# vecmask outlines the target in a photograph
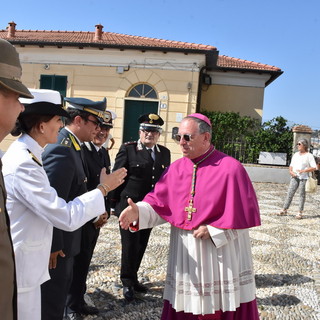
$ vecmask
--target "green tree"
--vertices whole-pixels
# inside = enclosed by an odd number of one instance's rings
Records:
[[[256,163],[261,151],[270,152],[280,152],[287,153],[287,159],[290,159],[292,154],[292,147],[293,135],[292,128],[287,125],[287,120],[280,116],[261,124],[258,120],[247,116],[240,116],[239,113],[230,112],[202,111],[211,120],[213,132],[212,143],[220,150],[238,159],[239,161],[249,163]]]
[[[264,122],[261,126],[260,130],[257,131],[254,136],[248,137],[247,136],[247,140],[250,146],[250,153],[253,158],[253,154],[258,158],[260,151],[271,152],[277,152],[286,153],[288,161],[291,157],[292,153],[292,148],[293,136],[292,127],[287,125],[287,120],[280,116],[278,116],[269,121]]]
[[[213,133],[212,142],[217,143],[221,140],[232,139],[237,138],[242,139],[243,137],[252,135],[255,131],[259,129],[261,123],[256,119],[252,118],[248,116],[242,116],[238,113],[232,112],[224,112],[226,113],[215,111],[204,111],[203,113],[209,118],[212,124],[212,129]]]
[[[260,130],[256,133],[253,140],[260,147],[261,151],[274,152],[284,152],[288,154],[291,154],[293,138],[293,133],[291,128],[287,124],[287,120],[280,116],[278,116],[271,120],[263,123]]]

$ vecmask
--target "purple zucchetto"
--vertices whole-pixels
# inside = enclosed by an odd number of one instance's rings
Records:
[[[188,117],[192,117],[197,118],[205,122],[211,127],[212,127],[211,123],[209,119],[209,118],[204,115],[200,113],[194,113],[187,116]]]

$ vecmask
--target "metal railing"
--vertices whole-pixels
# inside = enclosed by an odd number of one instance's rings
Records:
[[[259,164],[259,158],[260,152],[264,152],[267,150],[258,150],[255,148],[251,148],[249,143],[243,139],[239,138],[226,138],[228,139],[217,141],[213,141],[214,146],[215,144],[216,149],[224,153],[233,157],[239,161],[244,164]],[[291,159],[288,155],[286,161],[286,166],[288,166]]]
[[[238,160],[242,163],[249,164],[249,163],[254,164],[258,163],[259,153],[259,151],[255,152],[251,149],[249,144],[241,139],[232,139],[231,138],[221,141],[214,141],[213,144],[215,145],[216,149],[224,153],[233,157]]]

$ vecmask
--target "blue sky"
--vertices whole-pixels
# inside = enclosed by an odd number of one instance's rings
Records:
[[[140,1],[124,0],[119,1],[99,0],[70,0],[40,1],[30,0],[21,2],[5,1],[1,6],[0,18],[1,22],[0,28],[5,29],[10,21],[17,23],[17,29],[36,30],[94,31],[94,26],[99,23],[103,25],[105,31],[171,40],[199,43],[216,46],[220,54],[267,64],[281,68],[285,72],[265,89],[263,122],[282,115],[290,124],[303,124],[315,129],[320,129],[320,22],[320,0],[203,0],[144,0]]]

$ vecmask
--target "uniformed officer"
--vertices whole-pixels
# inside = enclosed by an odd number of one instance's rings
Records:
[[[68,103],[68,111],[71,118],[66,120],[66,127],[61,130],[58,137],[58,143],[49,145],[45,149],[43,156],[44,167],[49,178],[51,186],[57,190],[58,195],[67,201],[71,200],[87,191],[87,183],[88,171],[81,146],[84,141],[91,141],[100,129],[100,123],[102,123],[106,108],[106,99],[97,102],[82,98],[64,98]],[[60,320],[63,318],[67,297],[73,277],[74,257],[79,254],[81,242],[81,227],[73,232],[67,232],[54,228],[50,262],[51,267],[50,272],[51,279],[42,285],[42,320]],[[84,305],[82,310],[76,310],[75,314],[70,314],[69,318],[74,319],[81,319],[80,313],[87,314],[91,311],[89,307]]]
[[[75,257],[73,279],[69,292],[67,300],[67,313],[73,313],[78,312],[90,314],[98,314],[99,310],[97,308],[86,305],[84,298],[84,295],[86,291],[86,281],[92,256],[99,236],[100,229],[107,221],[109,213],[106,207],[106,212],[92,220],[87,222],[82,228],[80,253]],[[107,151],[103,146],[107,138],[107,131],[112,125],[112,119],[114,116],[108,109],[104,113],[104,119],[100,126],[100,128],[91,142],[85,142],[83,148],[83,149],[88,170],[88,176],[87,187],[89,191],[95,188],[99,180],[100,173],[102,168],[106,168],[108,173],[110,173],[110,158]],[[106,197],[104,202],[107,204]]]
[[[122,210],[127,207],[127,199],[131,198],[134,202],[142,200],[147,193],[151,191],[165,169],[170,163],[170,151],[166,147],[156,144],[162,131],[161,127],[164,123],[163,119],[157,114],[149,113],[140,116],[138,120],[140,124],[138,141],[128,142],[121,146],[115,160],[114,170],[121,167],[125,167],[128,171],[128,174],[123,185],[110,193],[109,196],[112,202],[111,207],[115,207],[115,214],[119,216]],[[120,228],[122,248],[121,263],[121,272],[120,276],[123,286],[123,295],[127,301],[133,301],[136,292],[146,293],[147,287],[139,283],[137,273],[146,248],[151,231],[150,229],[135,233]]]

